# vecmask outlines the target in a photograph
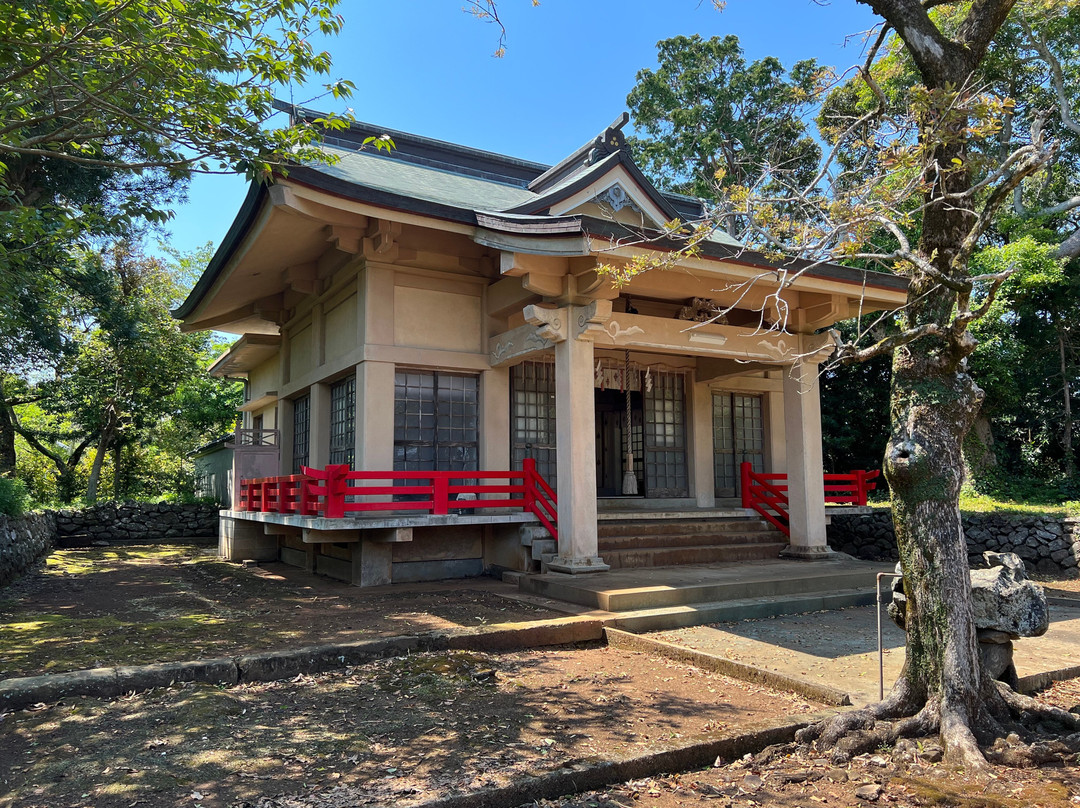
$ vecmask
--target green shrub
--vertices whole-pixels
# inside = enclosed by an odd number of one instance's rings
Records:
[[[28,493],[25,485],[21,480],[4,477],[0,477],[0,514],[15,517],[24,515],[28,506]]]

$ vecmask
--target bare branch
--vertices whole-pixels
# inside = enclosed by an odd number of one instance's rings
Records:
[[[897,349],[918,339],[928,336],[943,336],[943,329],[936,323],[928,323],[887,337],[864,349],[859,349],[849,343],[842,343],[837,338],[837,361],[846,364],[853,364],[865,362],[882,355],[890,354]]]

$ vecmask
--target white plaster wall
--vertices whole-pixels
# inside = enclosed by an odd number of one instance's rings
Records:
[[[396,345],[402,346],[482,353],[482,309],[480,297],[436,290],[404,287],[397,287],[394,296],[394,341]]]
[[[325,344],[325,355],[328,361],[352,350],[357,346],[357,295],[353,293],[332,308],[328,308],[324,316]]]
[[[315,355],[314,333],[310,323],[290,334],[290,376],[292,380],[297,380],[304,376],[314,367]]]
[[[254,400],[264,396],[269,392],[278,390],[280,386],[280,364],[276,355],[249,371],[248,379],[249,399]]]

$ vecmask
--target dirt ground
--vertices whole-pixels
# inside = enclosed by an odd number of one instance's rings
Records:
[[[26,711],[0,714],[0,808],[177,808],[333,808],[410,804],[517,781],[526,776],[748,731],[822,708],[798,697],[641,653],[593,646],[492,655],[460,652],[415,654],[312,677],[228,687],[185,685],[109,700],[76,698]],[[201,548],[128,548],[58,551],[46,567],[0,595],[0,676],[113,664],[196,657],[557,616],[544,608],[508,599],[509,589],[496,581],[440,584],[369,592],[276,565],[252,570],[221,562]],[[1003,808],[1080,806],[1080,768],[1072,754],[1035,769],[994,768],[990,779],[971,780],[937,762],[934,741],[925,740],[832,766],[824,753],[785,747],[699,771],[628,783],[540,804],[545,808],[635,808],[886,805]],[[1080,709],[1080,681],[1059,683],[1039,697],[1066,709]],[[1080,595],[1070,582],[1045,582],[1057,596]]]
[[[513,587],[491,579],[472,580],[467,588],[455,583],[363,590],[275,562],[251,569],[219,560],[212,548],[185,546],[132,546],[53,551],[43,567],[0,592],[0,679],[102,666],[218,657],[331,642],[345,642],[466,626],[545,619],[565,615],[504,597]]]
[[[578,647],[503,654],[425,653],[381,661],[339,673],[228,688],[197,685],[154,691],[113,701],[81,698],[40,709],[2,715],[0,732],[0,806],[25,808],[163,806],[331,805],[402,804],[508,783],[521,777],[579,763],[674,747],[697,740],[729,734],[822,708],[801,698],[639,653],[600,647]]]

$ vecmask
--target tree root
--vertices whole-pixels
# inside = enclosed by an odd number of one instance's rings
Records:
[[[802,730],[796,736],[796,743],[814,745],[818,750],[827,751],[834,764],[841,765],[858,755],[895,744],[901,738],[924,737],[937,734],[944,749],[946,762],[963,767],[966,774],[984,774],[990,762],[1017,767],[1058,764],[1080,752],[1080,716],[1042,703],[1030,697],[1017,693],[1003,683],[995,682],[988,690],[983,708],[977,716],[970,716],[962,709],[947,705],[940,697],[917,700],[911,690],[898,683],[888,699],[875,705],[837,715]],[[1055,726],[1073,734],[1049,740],[1045,734]]]
[[[1080,716],[1070,712],[1040,702],[1033,698],[1016,692],[1002,683],[996,683],[998,694],[1011,713],[1025,723],[1030,723],[1034,721],[1048,721],[1056,723],[1069,730],[1076,732],[1080,731]]]

